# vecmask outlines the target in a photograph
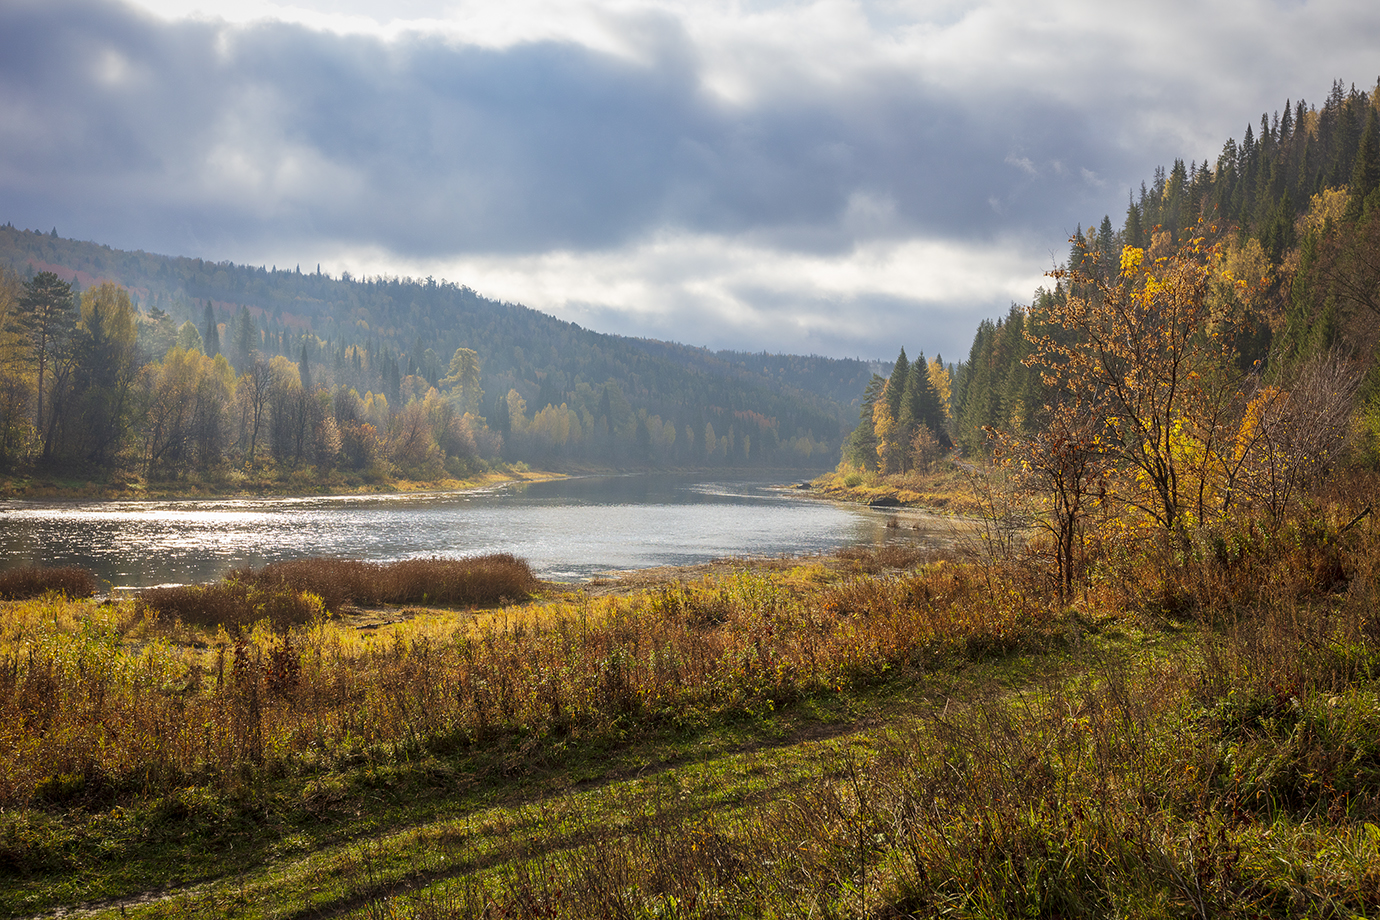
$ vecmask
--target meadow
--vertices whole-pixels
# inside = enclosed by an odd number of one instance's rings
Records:
[[[0,628],[0,916],[35,916],[83,906],[94,917],[653,917],[1366,916],[1380,913],[1380,621],[1376,600],[1380,537],[1366,508],[1375,483],[1353,478],[1297,519],[1268,530],[1249,524],[1203,532],[1187,552],[1121,532],[1091,546],[1073,603],[1059,605],[1048,546],[983,539],[955,550],[853,549],[832,557],[732,561],[653,584],[540,585],[511,557],[460,570],[443,559],[412,571],[320,560],[233,574],[219,584],[101,603],[66,585],[4,604]]]

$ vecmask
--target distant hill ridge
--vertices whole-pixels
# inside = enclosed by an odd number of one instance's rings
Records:
[[[127,288],[145,315],[167,314],[175,326],[191,321],[204,336],[208,303],[226,351],[236,323],[250,322],[260,353],[305,360],[334,383],[386,395],[393,406],[414,394],[420,380],[436,387],[446,377],[451,356],[459,348],[473,349],[481,364],[482,411],[508,439],[507,455],[532,460],[649,461],[682,464],[715,460],[704,444],[708,426],[733,446],[717,459],[725,464],[828,464],[856,414],[858,395],[877,366],[864,360],[724,351],[595,332],[523,306],[488,299],[467,286],[433,279],[335,277],[312,270],[269,268],[126,251],[6,225],[0,228],[0,261],[24,275],[49,270],[85,289],[107,280]],[[564,406],[587,427],[602,425],[603,438],[572,436],[560,444],[523,442],[502,418],[515,407],[508,395],[516,392],[530,418],[545,408]],[[637,425],[651,417],[679,434],[680,449],[652,450]]]

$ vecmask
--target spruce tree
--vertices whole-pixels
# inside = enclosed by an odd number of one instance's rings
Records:
[[[207,299],[203,325],[205,330],[203,336],[204,354],[209,357],[213,357],[220,353],[220,345],[218,329],[212,302]]]
[[[881,397],[886,381],[879,375],[873,374],[863,395],[858,424],[847,440],[845,447],[845,456],[852,464],[867,469],[875,469],[877,465],[877,439],[874,423],[874,411],[877,400]]]
[[[241,306],[230,328],[231,362],[241,374],[250,364],[258,351],[259,332],[255,323],[248,311],[247,307]]]
[[[905,386],[910,366],[903,346],[895,363],[887,384],[885,395],[892,419],[899,419]]]
[[[930,378],[928,364],[922,352],[910,367],[897,423],[897,437],[904,446],[904,454],[909,456],[909,446],[921,426],[925,426],[942,444],[948,441],[944,431],[943,412],[938,395]]]
[[[307,347],[304,342],[301,349],[301,354],[299,362],[300,375],[303,392],[309,397],[314,392],[309,365]]]
[[[1367,200],[1380,186],[1380,121],[1372,107],[1369,113],[1354,161],[1350,179],[1350,197],[1346,217],[1351,220],[1359,219],[1363,214]]]

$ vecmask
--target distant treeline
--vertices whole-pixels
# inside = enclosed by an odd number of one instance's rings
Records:
[[[487,300],[465,286],[425,279],[328,277],[318,271],[267,269],[127,252],[6,226],[0,228],[0,261],[11,265],[0,287],[1,465],[138,470],[158,478],[239,463],[272,463],[418,475],[469,471],[495,458],[549,465],[580,463],[620,466],[818,466],[836,455],[871,367],[863,361],[806,356],[710,352],[681,345],[598,334],[529,309]],[[35,327],[34,309],[49,311]]]

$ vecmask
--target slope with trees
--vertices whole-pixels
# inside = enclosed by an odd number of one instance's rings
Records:
[[[1037,289],[1032,302],[978,328],[968,359],[954,370],[950,438],[969,458],[993,458],[1015,492],[1004,509],[1048,532],[1030,545],[1050,563],[1050,576],[1065,601],[1131,546],[1156,547],[1146,558],[1162,565],[1225,549],[1241,526],[1271,536],[1311,525],[1317,496],[1339,470],[1366,471],[1380,466],[1380,83],[1370,94],[1336,85],[1321,109],[1298,101],[1226,145],[1214,164],[1178,161],[1132,198],[1119,231],[1106,216],[1097,227],[1074,233],[1067,262],[1048,274],[1053,286]],[[893,385],[878,378],[862,395],[875,408],[846,445],[840,474],[878,476],[906,471],[887,442],[896,407]],[[904,352],[891,381],[905,373]]]
[[[348,277],[132,253],[0,226],[0,263],[10,264],[0,294],[5,319],[0,370],[0,465],[9,470],[60,470],[100,476],[211,477],[242,467],[367,478],[460,476],[501,460],[559,467],[814,467],[838,451],[852,409],[847,401],[873,370],[864,361],[788,355],[749,355],[596,333],[517,305],[494,302],[461,285],[422,279]]]

